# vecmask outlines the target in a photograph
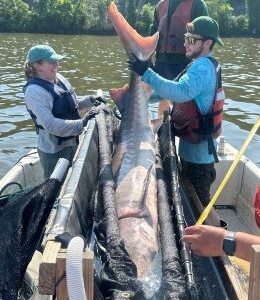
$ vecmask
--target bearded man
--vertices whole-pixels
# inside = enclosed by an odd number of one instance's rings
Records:
[[[182,168],[182,173],[192,184],[203,206],[207,206],[210,200],[210,187],[215,179],[216,174],[214,166],[214,162],[218,161],[216,150],[216,138],[221,134],[222,113],[224,102],[224,92],[222,86],[220,64],[212,57],[211,52],[216,42],[223,47],[223,43],[219,37],[219,27],[217,22],[213,19],[207,16],[201,16],[186,25],[187,31],[184,35],[185,39],[186,56],[192,60],[192,61],[180,75],[174,80],[167,80],[154,72],[150,61],[142,61],[137,58],[133,61],[128,62],[129,68],[141,76],[143,81],[152,87],[156,95],[150,98],[160,102],[160,99],[170,99],[172,106],[171,118],[173,135],[180,137],[179,148],[178,152]]]

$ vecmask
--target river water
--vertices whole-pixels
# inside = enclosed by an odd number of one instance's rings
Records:
[[[28,49],[32,46],[39,43],[49,43],[57,52],[66,55],[66,59],[61,63],[60,70],[70,80],[78,95],[94,94],[100,87],[108,98],[108,88],[119,87],[128,82],[129,74],[126,62],[127,58],[117,37],[105,36],[82,36],[31,34],[12,34],[0,33],[0,154],[0,178],[17,162],[20,157],[36,146],[36,136],[33,125],[24,104],[22,88],[25,83],[23,65]],[[224,39],[225,44],[224,48],[216,46],[214,50],[214,55],[222,64],[223,81],[227,98],[224,110],[224,126],[223,134],[226,140],[239,150],[260,113],[260,39],[238,38]],[[245,154],[260,167],[260,129],[253,138]]]

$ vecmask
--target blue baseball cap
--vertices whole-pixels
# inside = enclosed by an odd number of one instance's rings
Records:
[[[65,56],[57,54],[52,47],[51,47],[47,45],[35,45],[37,46],[33,46],[29,51],[27,57],[28,60],[31,64],[36,62],[43,61],[50,61],[48,62],[54,61],[58,61],[64,58]]]

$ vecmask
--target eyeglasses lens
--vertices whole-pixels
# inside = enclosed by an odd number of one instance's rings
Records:
[[[195,45],[196,41],[196,39],[192,37],[187,37],[186,35],[185,39],[185,43],[189,44],[190,45]]]

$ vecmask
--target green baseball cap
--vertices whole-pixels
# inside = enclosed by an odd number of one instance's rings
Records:
[[[47,45],[34,45],[29,51],[27,57],[30,64],[41,61],[50,61],[48,62],[54,61],[58,61],[64,58],[64,56],[60,55],[55,52],[53,48]]]
[[[185,35],[194,34],[199,35],[203,37],[208,37],[212,39],[217,43],[222,46],[225,44],[222,41],[219,36],[219,26],[217,22],[213,19],[211,17],[205,16],[201,16],[196,18],[191,22],[187,28],[188,33]]]

